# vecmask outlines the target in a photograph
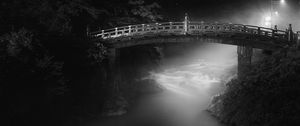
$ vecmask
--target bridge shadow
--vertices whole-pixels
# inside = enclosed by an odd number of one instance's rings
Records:
[[[232,36],[229,38],[217,36],[201,36],[185,35],[180,36],[162,36],[152,37],[152,36],[140,38],[125,38],[118,40],[110,41],[106,41],[105,44],[109,47],[108,52],[108,56],[109,63],[108,61],[109,71],[110,71],[108,76],[113,78],[108,78],[109,82],[113,82],[113,85],[118,85],[117,83],[121,81],[116,78],[116,73],[120,73],[117,71],[120,71],[118,66],[120,57],[120,49],[128,47],[138,46],[145,45],[143,46],[152,45],[157,45],[157,46],[169,44],[178,44],[191,43],[189,44],[198,43],[216,43],[234,45],[238,46],[236,51],[238,58],[238,77],[240,77],[247,71],[251,68],[252,61],[253,57],[253,51],[256,47],[256,49],[270,50],[270,51],[279,49],[283,47],[282,45],[274,43],[269,43],[273,40],[266,41],[264,42],[260,41],[248,40],[244,38],[237,36]]]
[[[135,46],[140,45],[155,44],[176,43],[181,43],[202,42],[217,43],[224,44],[235,45],[240,46],[244,46],[261,49],[270,50],[276,50],[281,48],[287,45],[282,43],[284,42],[270,37],[265,36],[265,37],[253,35],[235,34],[227,35],[229,34],[203,34],[201,35],[152,35],[140,37],[141,36],[122,37],[115,39],[108,40],[104,40],[103,42],[107,47],[112,48],[121,48]]]

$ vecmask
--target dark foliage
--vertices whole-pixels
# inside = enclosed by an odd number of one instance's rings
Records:
[[[50,109],[52,110],[54,106],[50,106],[46,104],[53,104],[57,98],[61,98],[68,95],[68,88],[62,72],[62,68],[63,64],[60,62],[54,61],[52,56],[49,56],[39,42],[34,39],[34,35],[27,30],[22,29],[17,32],[12,32],[8,34],[1,36],[0,41],[0,48],[1,52],[0,59],[0,79],[2,94],[5,98],[3,102],[5,106],[3,109],[9,114],[4,116],[8,118],[8,125],[14,125],[30,123],[34,124],[34,123],[40,121],[35,121],[35,119],[39,119],[45,121],[43,117],[39,118],[36,116],[30,116],[36,114],[40,115],[45,114],[51,114]]]
[[[110,1],[96,0],[2,0],[0,3],[0,91],[1,95],[4,99],[3,113],[6,125],[58,125],[67,122],[71,125],[81,122],[85,119],[93,118],[100,114],[103,110],[104,102],[108,100],[110,92],[110,87],[106,77],[107,71],[105,60],[106,52],[106,47],[99,43],[90,42],[86,36],[87,26],[98,26],[102,27],[133,23],[141,21],[154,21],[161,18],[156,11],[160,6],[156,3],[147,3],[142,0],[114,0]]]
[[[94,3],[95,6],[99,6],[101,9],[100,11],[102,12],[97,20],[94,20],[91,25],[93,26],[97,26],[95,30],[103,29],[111,28],[111,27],[127,25],[132,24],[142,23],[153,22],[157,21],[162,20],[162,15],[159,14],[160,10],[160,5],[156,2],[150,2],[143,0],[117,0],[103,1],[95,0]]]
[[[219,103],[222,104],[219,108],[221,110],[219,114],[220,119],[225,122],[233,125],[242,126],[288,126],[299,125],[300,121],[300,84],[300,62],[299,51],[289,51],[288,53],[280,52],[274,54],[270,57],[268,57],[261,62],[252,66],[252,69],[242,78],[233,80],[227,84],[228,86],[226,92],[218,98],[223,102]]]

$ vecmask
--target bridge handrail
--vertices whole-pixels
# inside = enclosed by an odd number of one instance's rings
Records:
[[[202,22],[192,21],[190,22],[166,22],[156,23],[142,24],[130,25],[112,28],[110,29],[101,30],[93,32],[90,32],[89,35],[93,37],[99,37],[103,39],[116,38],[116,37],[127,36],[146,34],[161,33],[163,34],[163,32],[167,33],[182,34],[189,34],[194,31],[201,32],[234,32],[251,34],[255,34],[257,35],[273,37],[285,39],[288,38],[287,32],[282,30],[279,30],[268,28],[258,26],[248,25],[239,24],[223,23],[218,23]]]
[[[104,33],[112,31],[115,31],[115,29],[119,29],[117,30],[124,29],[128,29],[129,27],[133,28],[133,29],[137,27],[145,25],[143,26],[156,26],[157,24],[159,25],[172,23],[172,25],[178,25],[178,23],[184,23],[182,22],[163,22],[161,23],[156,23],[142,24],[130,25],[118,27],[113,28],[109,29],[101,30],[100,31],[90,32],[90,35],[96,34],[104,32]]]

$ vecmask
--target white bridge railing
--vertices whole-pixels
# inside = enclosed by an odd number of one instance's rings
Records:
[[[90,37],[94,38],[109,39],[113,39],[123,37],[139,36],[156,35],[198,35],[210,33],[221,34],[236,33],[240,33],[254,35],[264,36],[271,37],[277,39],[281,39],[290,41],[289,38],[292,41],[299,38],[300,33],[297,34],[292,32],[280,30],[256,26],[248,25],[236,24],[222,23],[215,23],[193,22],[189,22],[185,21],[183,22],[170,22],[158,23],[146,24],[132,25],[120,27],[88,33]],[[288,36],[295,36],[291,37]]]

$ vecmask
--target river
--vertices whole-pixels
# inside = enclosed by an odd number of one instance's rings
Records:
[[[213,96],[224,91],[224,83],[236,75],[237,71],[237,47],[232,45],[227,45],[211,43],[191,43],[189,44],[148,45],[137,47],[133,47],[121,50],[120,61],[120,78],[124,84],[120,87],[129,87],[125,85],[139,85],[138,88],[148,87],[146,85],[156,85],[160,90],[154,93],[146,93],[136,98],[137,100],[126,115],[104,118],[87,123],[86,126],[97,126],[101,125],[106,126],[224,126],[220,122],[209,114],[206,110]],[[132,90],[127,88],[120,88],[126,93],[136,95],[138,91]]]

